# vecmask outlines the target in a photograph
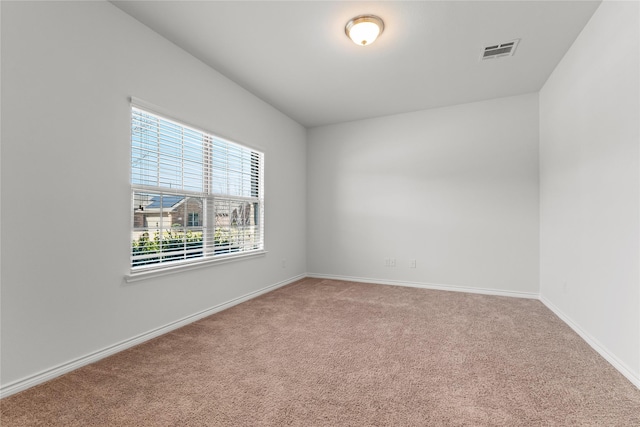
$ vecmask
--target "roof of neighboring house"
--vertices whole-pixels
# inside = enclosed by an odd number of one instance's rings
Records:
[[[184,196],[158,196],[151,198],[151,203],[145,207],[145,209],[164,208],[171,208],[178,204],[184,200]]]

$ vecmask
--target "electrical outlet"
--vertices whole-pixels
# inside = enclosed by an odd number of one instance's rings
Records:
[[[411,259],[409,263],[409,267],[412,268],[416,268],[417,262],[416,264],[416,259]]]
[[[389,258],[385,258],[384,263],[385,267],[390,267],[390,260]]]
[[[396,267],[396,260],[395,258],[391,258],[390,261],[389,266],[392,267]]]

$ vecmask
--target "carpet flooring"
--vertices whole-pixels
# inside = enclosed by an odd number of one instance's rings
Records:
[[[539,301],[533,300],[306,278],[0,401],[1,426],[514,426],[640,426],[640,392]]]

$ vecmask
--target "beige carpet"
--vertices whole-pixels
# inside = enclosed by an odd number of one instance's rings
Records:
[[[640,426],[640,392],[542,304],[533,300],[314,279],[305,279],[1,401],[1,426],[260,426],[264,425],[327,426],[567,426],[575,425]]]

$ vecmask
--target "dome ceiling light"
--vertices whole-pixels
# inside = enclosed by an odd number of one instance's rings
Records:
[[[356,44],[360,46],[366,46],[374,42],[384,29],[384,24],[381,18],[374,15],[360,15],[350,20],[345,27],[345,32],[350,39]]]

